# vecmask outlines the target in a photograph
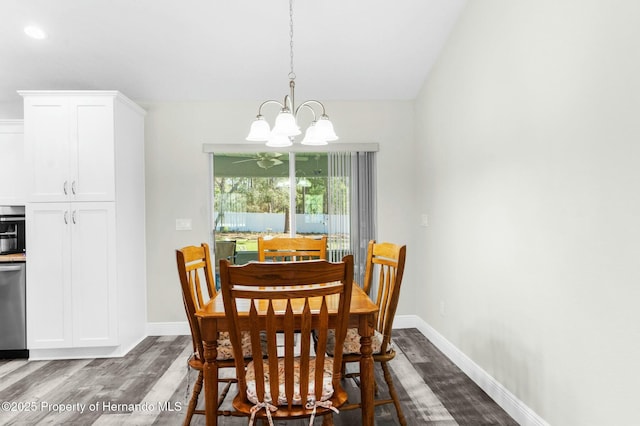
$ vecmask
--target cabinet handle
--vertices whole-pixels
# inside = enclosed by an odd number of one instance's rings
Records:
[[[76,216],[77,211],[75,209],[72,214],[72,218],[73,224],[76,224],[77,223]]]
[[[65,195],[69,194],[68,193],[68,189],[67,187],[68,185],[68,181],[65,181],[63,185],[63,190]]]
[[[68,224],[68,211],[65,211],[64,216],[64,220],[65,224]]]
[[[72,183],[71,187],[73,195],[77,194],[76,193],[76,182],[75,179]]]

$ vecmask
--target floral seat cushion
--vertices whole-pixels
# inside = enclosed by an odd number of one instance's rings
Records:
[[[333,395],[334,391],[332,383],[333,365],[333,358],[325,357],[323,379],[322,394],[317,399],[314,391],[315,385],[314,377],[315,373],[315,358],[312,358],[309,374],[309,386],[307,401],[302,401],[300,390],[300,358],[294,358],[294,388],[293,405],[304,405],[308,408],[314,405],[315,401],[326,401]],[[265,388],[265,402],[275,405],[288,405],[285,394],[284,381],[284,375],[285,367],[283,358],[278,360],[279,386],[279,394],[278,401],[272,401],[269,389],[269,373],[268,360],[263,360]],[[261,403],[258,398],[256,388],[256,383],[254,365],[254,360],[247,365],[246,379],[247,383],[247,398],[255,404]]]
[[[357,328],[348,328],[343,348],[343,354],[356,354],[360,352],[360,336]],[[376,354],[380,353],[383,335],[376,330],[371,340],[372,349],[372,353]],[[327,338],[327,353],[331,355],[334,353],[335,343],[335,334],[334,330],[329,330]]]
[[[226,360],[233,359],[233,349],[231,344],[230,337],[228,332],[220,332],[218,337],[217,344],[217,360]],[[244,358],[252,358],[251,341],[249,332],[242,332],[242,336],[241,340],[242,346],[242,350]]]

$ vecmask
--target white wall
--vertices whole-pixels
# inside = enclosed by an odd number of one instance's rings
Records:
[[[185,321],[175,262],[175,249],[186,245],[209,241],[209,157],[201,151],[203,143],[242,143],[261,100],[253,102],[167,103],[141,103],[148,111],[146,118],[146,181],[148,300],[148,321],[153,322]],[[409,101],[393,102],[327,102],[326,106],[340,138],[339,142],[377,142],[381,145],[378,157],[379,225],[378,238],[407,244],[413,231],[412,222],[418,222],[413,206],[414,192],[412,185],[413,103]],[[408,261],[404,284],[407,288],[400,302],[399,313],[415,313],[411,287],[416,266],[412,258],[413,247],[408,247]],[[179,218],[191,218],[193,231],[175,231],[175,220]]]
[[[420,316],[552,425],[639,425],[638,382],[640,375],[640,100],[640,3],[634,0],[600,1],[561,0],[531,1],[485,0],[469,2],[416,103],[416,144],[419,178],[417,208],[429,214],[430,224],[412,239],[412,251],[422,255],[414,286],[424,304],[416,307]]]
[[[147,111],[145,127],[146,219],[147,244],[148,322],[172,322],[185,320],[175,262],[175,249],[186,245],[209,241],[209,157],[201,151],[203,143],[243,143],[261,100],[253,102],[176,102],[152,103],[137,100]],[[408,101],[353,102],[325,102],[325,104],[341,140],[334,143],[375,142],[381,144],[378,159],[378,239],[407,244],[419,217],[412,206],[414,198],[412,153],[413,135],[413,103]],[[23,118],[22,103],[0,103],[0,119]],[[414,314],[414,301],[408,288],[401,297],[398,314]],[[408,258],[403,287],[411,287],[414,268],[412,248],[408,246]],[[175,221],[179,218],[192,218],[193,231],[175,231]]]
[[[4,102],[0,102],[0,119],[23,119],[24,111],[22,102],[14,103]]]

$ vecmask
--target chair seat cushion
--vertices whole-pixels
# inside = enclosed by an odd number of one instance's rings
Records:
[[[334,391],[332,383],[333,362],[333,358],[329,357],[325,358],[323,380],[322,395],[316,399],[314,390],[315,386],[314,376],[315,374],[315,357],[310,361],[309,382],[309,388],[307,397],[307,401],[302,402],[300,391],[300,358],[296,357],[294,360],[294,388],[293,405],[305,405],[317,401],[326,401],[333,395]],[[252,360],[247,366],[246,378],[247,384],[247,398],[256,405],[262,402],[268,402],[275,405],[288,405],[285,394],[284,381],[284,370],[285,372],[284,358],[278,359],[279,387],[279,396],[277,402],[272,401],[269,389],[269,373],[268,360],[263,360],[265,388],[265,401],[259,401],[257,396],[254,364]]]
[[[343,354],[356,354],[360,352],[360,336],[357,328],[348,328],[343,347]],[[376,330],[372,339],[372,353],[376,354],[380,353],[383,337],[381,333]],[[327,337],[327,353],[333,356],[335,345],[335,334],[334,330],[329,330]]]
[[[229,332],[220,332],[218,337],[217,344],[217,360],[226,360],[233,359],[233,350],[230,339]],[[242,350],[244,358],[251,358],[252,356],[251,344],[250,335],[248,331],[244,331],[242,334]]]

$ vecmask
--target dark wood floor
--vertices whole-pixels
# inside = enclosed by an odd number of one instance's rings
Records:
[[[148,337],[124,358],[81,360],[28,362],[24,360],[0,361],[0,425],[181,425],[187,400],[187,383],[195,380],[195,372],[188,373],[186,362],[190,348],[190,336],[166,336],[162,337]],[[394,330],[394,341],[399,354],[391,364],[393,376],[401,398],[403,409],[409,425],[518,425],[513,420],[427,340],[420,332],[414,329]],[[376,425],[398,425],[393,405],[376,407]],[[361,423],[359,410],[342,411],[333,418],[337,426],[357,425]],[[246,425],[248,420],[241,418],[220,417],[219,425]],[[381,393],[386,394],[381,368],[375,367]],[[345,386],[355,399],[359,396],[358,390],[350,380]],[[195,415],[191,425],[204,425],[203,416]],[[287,425],[307,425],[308,421],[296,421]]]

